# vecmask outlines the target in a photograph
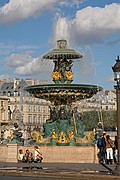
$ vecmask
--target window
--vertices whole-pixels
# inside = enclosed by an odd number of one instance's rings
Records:
[[[6,93],[7,92],[3,91],[3,95],[6,95]]]
[[[4,105],[4,102],[2,100],[1,102],[1,107],[5,106]]]
[[[11,92],[9,90],[8,92],[8,96],[11,96]]]
[[[34,106],[33,109],[34,112],[36,112],[36,106]]]
[[[38,108],[38,112],[42,112],[42,107],[40,105]]]
[[[21,111],[23,111],[23,106],[21,106]]]
[[[43,108],[43,113],[47,112],[46,111],[46,108],[44,106]]]
[[[28,109],[29,112],[31,112],[31,106],[29,106]]]
[[[108,106],[106,106],[106,110],[108,110]]]
[[[33,122],[35,125],[36,121],[36,116],[33,116]]]
[[[41,115],[38,115],[38,124],[41,124]]]
[[[32,117],[30,116],[28,116],[28,124],[31,124],[32,122]]]

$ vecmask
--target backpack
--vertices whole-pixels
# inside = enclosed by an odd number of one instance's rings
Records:
[[[100,137],[97,142],[97,147],[99,148],[103,146],[103,141],[102,137]]]

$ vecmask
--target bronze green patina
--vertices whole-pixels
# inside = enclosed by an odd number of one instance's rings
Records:
[[[42,142],[38,140],[36,142],[39,146],[40,144],[44,145],[44,139],[46,142],[46,138],[50,138],[50,140],[45,144],[54,146],[57,145],[67,145],[71,146],[80,145],[87,145],[93,143],[94,139],[93,132],[88,135],[84,136],[84,130],[85,128],[84,123],[82,119],[82,115],[78,112],[77,107],[73,106],[73,102],[74,103],[81,100],[85,98],[90,98],[99,91],[103,90],[102,89],[101,87],[95,85],[81,84],[71,84],[73,80],[73,75],[72,68],[74,60],[82,58],[83,56],[79,53],[73,49],[67,48],[67,41],[63,39],[64,40],[59,40],[57,41],[57,45],[58,47],[50,51],[44,55],[43,56],[44,59],[52,60],[54,63],[54,68],[52,73],[52,77],[54,84],[49,84],[29,86],[24,89],[27,91],[35,97],[49,101],[53,104],[50,108],[50,117],[44,124],[44,137],[41,137],[41,133],[40,135],[39,132],[35,132],[31,135],[36,136],[35,139],[42,139]],[[40,138],[37,137],[39,136]]]
[[[94,85],[78,84],[48,84],[44,85],[40,85],[30,86],[26,87],[26,89],[30,94],[34,94],[34,96],[38,98],[47,100],[48,101],[54,102],[54,105],[64,105],[71,104],[73,102],[77,102],[75,101],[81,100],[85,98],[90,98],[99,91],[103,89],[102,88]]]

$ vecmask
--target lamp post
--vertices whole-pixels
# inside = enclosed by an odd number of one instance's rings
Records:
[[[114,66],[113,65],[112,69],[114,73],[114,81],[116,81],[116,85],[113,87],[116,89],[116,93],[117,107],[117,131],[118,147],[118,164],[117,164],[115,169],[113,173],[116,175],[119,175],[120,177],[120,62],[119,55],[116,60],[116,62]]]

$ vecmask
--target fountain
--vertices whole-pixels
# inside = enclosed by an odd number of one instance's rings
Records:
[[[67,49],[67,41],[63,39],[57,41],[57,48],[54,49],[43,55],[43,59],[47,59],[54,62],[54,68],[52,74],[52,79],[55,84],[49,84],[29,86],[24,89],[35,97],[46,100],[51,102],[50,111],[50,117],[43,126],[44,130],[44,136],[39,132],[35,131],[31,132],[31,136],[36,143],[40,145],[40,144],[55,145],[62,146],[60,145],[68,146],[83,145],[92,143],[94,140],[94,136],[93,132],[91,132],[85,136],[84,131],[85,127],[82,119],[82,115],[78,112],[77,108],[74,103],[81,100],[85,98],[90,98],[99,91],[103,88],[93,85],[81,84],[72,84],[73,78],[72,65],[73,67],[74,60],[79,59],[83,57],[80,53],[77,52],[73,49]]]

